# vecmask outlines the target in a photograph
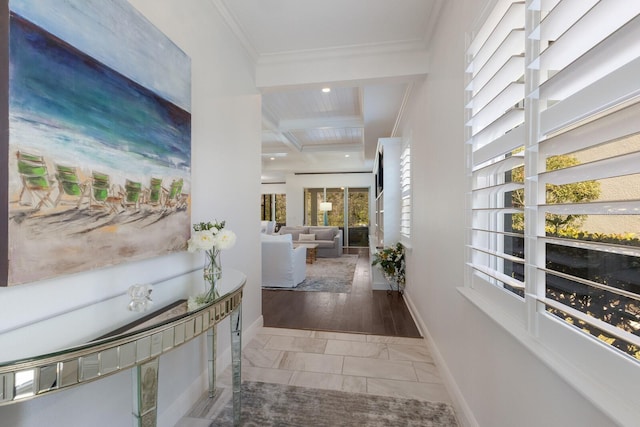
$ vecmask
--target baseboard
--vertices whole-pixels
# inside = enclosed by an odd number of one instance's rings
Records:
[[[446,362],[441,354],[426,325],[420,315],[409,294],[405,291],[404,299],[411,314],[421,334],[426,338],[431,354],[440,373],[445,387],[452,399],[456,417],[460,426],[465,427],[479,427],[479,425],[447,366]]]

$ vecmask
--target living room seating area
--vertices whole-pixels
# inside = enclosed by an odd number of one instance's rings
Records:
[[[278,232],[279,235],[291,235],[293,243],[313,243],[318,244],[317,251],[317,257],[323,258],[340,257],[342,253],[343,243],[343,236],[342,231],[339,227],[325,226],[282,226]]]

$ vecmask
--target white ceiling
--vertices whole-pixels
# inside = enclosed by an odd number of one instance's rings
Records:
[[[287,81],[287,73],[276,74],[281,79],[276,87],[261,86],[263,121],[262,147],[263,157],[262,182],[283,182],[287,173],[338,172],[371,171],[378,138],[393,136],[393,131],[413,81],[420,76],[392,75],[388,71],[383,78],[359,79],[355,65],[350,61],[383,52],[387,56],[396,52],[426,51],[431,33],[443,0],[212,0],[255,62],[258,70],[261,64],[286,62],[298,71]],[[350,77],[338,80],[328,75],[340,73]],[[315,75],[309,82],[299,75],[306,73]],[[328,70],[326,80],[321,77],[323,66]],[[323,93],[321,87],[331,87],[331,92]],[[371,68],[378,67],[374,62],[370,62]]]

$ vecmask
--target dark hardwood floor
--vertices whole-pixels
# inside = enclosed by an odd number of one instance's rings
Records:
[[[351,293],[335,293],[277,290],[262,290],[262,308],[264,320],[264,326],[286,328],[344,332],[406,337],[417,337],[421,336],[401,295],[396,292],[390,294],[383,290],[371,290],[368,249],[364,248],[351,253],[359,253]]]

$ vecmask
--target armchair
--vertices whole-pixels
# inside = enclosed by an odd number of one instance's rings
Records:
[[[281,235],[283,236],[262,234],[262,287],[275,287],[292,288],[296,286],[304,280],[306,275],[306,247],[302,246],[294,248],[291,235]]]

